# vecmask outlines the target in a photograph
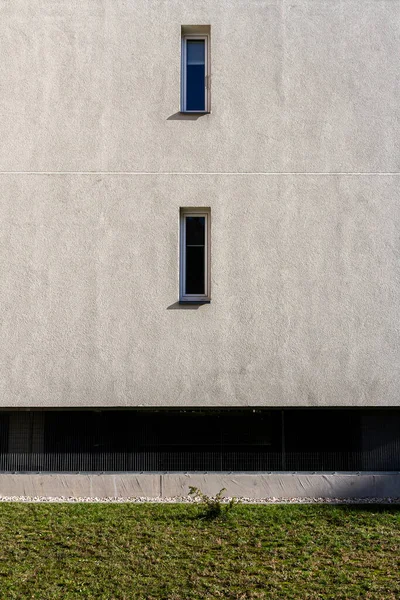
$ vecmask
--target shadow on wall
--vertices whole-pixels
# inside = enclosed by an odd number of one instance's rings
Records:
[[[336,473],[332,474],[324,473],[307,474],[303,473],[291,474],[276,474],[266,477],[264,481],[266,496],[285,497],[308,497],[345,499],[350,498],[400,498],[400,473],[366,473]]]
[[[202,303],[196,304],[181,304],[180,302],[176,302],[167,307],[167,310],[197,310],[201,305],[202,307]]]
[[[322,492],[325,492],[325,497],[352,498],[400,498],[400,473],[381,472],[383,473],[337,474],[330,476],[325,476],[325,483],[328,486],[322,485]]]
[[[208,114],[209,113],[186,113],[178,112],[174,114],[173,114],[166,119],[169,120],[175,120],[194,121],[199,119],[199,118],[204,116]]]

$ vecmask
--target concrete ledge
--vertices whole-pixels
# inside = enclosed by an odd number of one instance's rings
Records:
[[[39,496],[54,497],[94,497],[105,498],[160,497],[169,498],[188,495],[190,485],[197,487],[207,494],[213,495],[225,487],[227,496],[246,497],[257,499],[270,497],[281,498],[371,498],[400,497],[400,473],[339,473],[335,474],[277,473],[232,473],[213,473],[209,474],[189,473],[161,473],[75,474],[58,474],[0,474],[0,497],[19,496],[35,497]]]
[[[247,497],[256,499],[269,497],[282,498],[294,497],[299,498],[311,497],[338,498],[400,497],[400,473],[336,474],[305,474],[279,473],[263,474],[167,474],[163,476],[163,492],[166,497],[176,495],[186,495],[189,486],[195,486],[208,494],[214,494],[224,487],[228,496]]]
[[[160,475],[151,474],[57,474],[0,474],[0,496],[26,496],[33,497],[38,496],[61,497],[99,497],[103,498],[110,497],[156,497],[160,495]]]

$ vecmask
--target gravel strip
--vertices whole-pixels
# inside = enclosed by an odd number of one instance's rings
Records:
[[[0,502],[39,503],[132,503],[136,504],[149,503],[182,504],[189,504],[199,503],[199,501],[188,496],[182,497],[170,497],[166,498],[158,497],[132,497],[128,498],[116,497],[108,497],[104,498],[92,497],[47,497],[11,496],[0,496]],[[242,504],[388,504],[400,504],[400,498],[397,497],[375,498],[274,498],[276,497],[258,499],[244,497],[235,499]],[[222,500],[223,504],[229,502],[229,497]]]

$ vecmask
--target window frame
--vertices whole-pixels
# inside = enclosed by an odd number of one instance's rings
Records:
[[[206,114],[210,113],[210,74],[209,70],[210,62],[209,50],[210,46],[209,41],[209,34],[198,33],[200,34],[191,33],[182,35],[181,52],[181,113],[198,114]],[[205,110],[187,110],[186,105],[187,79],[187,40],[205,40],[205,86],[204,90],[205,100]]]
[[[209,208],[180,208],[180,244],[179,267],[179,299],[180,303],[209,303],[211,299],[210,294],[211,284],[210,261],[210,248],[211,216],[211,212]],[[186,217],[205,217],[205,241],[204,245],[205,251],[204,261],[205,263],[204,274],[205,294],[186,294],[186,225]]]

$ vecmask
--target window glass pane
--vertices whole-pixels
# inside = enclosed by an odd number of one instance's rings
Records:
[[[187,65],[205,65],[205,40],[187,40]]]
[[[186,219],[186,245],[204,245],[205,241],[205,217],[201,217],[188,216]]]
[[[205,274],[204,270],[205,266],[205,246],[186,246],[186,294],[205,294]]]
[[[186,90],[186,110],[205,110],[205,40],[187,40],[187,57]]]
[[[206,218],[203,216],[187,216],[185,221],[186,227],[186,271],[185,275],[186,279],[186,294],[205,294],[205,234]]]

